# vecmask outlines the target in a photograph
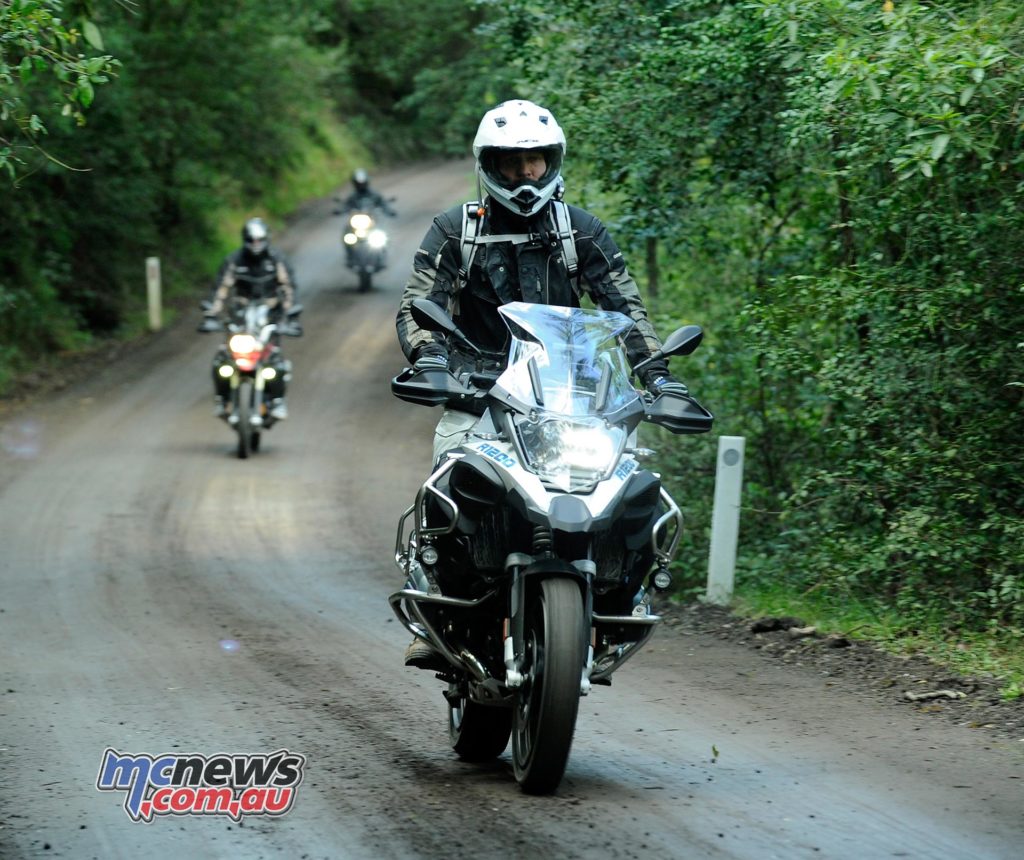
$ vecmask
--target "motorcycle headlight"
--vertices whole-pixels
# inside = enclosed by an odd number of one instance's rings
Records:
[[[229,349],[234,353],[243,353],[247,354],[259,350],[259,344],[256,338],[250,334],[240,333],[231,336],[228,342]]]
[[[518,424],[519,437],[530,468],[543,480],[567,492],[580,489],[601,479],[616,463],[625,445],[626,435],[622,428],[610,427],[599,418],[573,420],[549,416],[536,421],[524,420]]]
[[[385,232],[381,230],[372,230],[368,237],[368,243],[372,249],[381,249],[387,244],[387,237]]]
[[[350,220],[350,225],[353,231],[357,233],[364,232],[371,228],[373,224],[373,219],[368,215],[364,213],[355,213]]]

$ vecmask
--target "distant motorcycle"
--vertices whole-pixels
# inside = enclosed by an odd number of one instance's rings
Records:
[[[379,226],[376,211],[368,210],[345,211],[337,207],[334,214],[347,214],[346,228],[342,236],[342,241],[345,247],[345,260],[347,268],[355,272],[358,277],[358,288],[360,292],[368,292],[372,287],[373,276],[387,267],[387,250],[388,238],[387,233]]]
[[[713,416],[690,396],[651,395],[633,388],[621,339],[634,323],[619,313],[513,302],[497,308],[509,328],[511,346],[506,369],[494,374],[478,363],[476,371],[456,376],[446,370],[408,368],[392,381],[392,392],[400,399],[424,405],[445,405],[482,416],[471,433],[437,465],[399,521],[394,557],[408,584],[389,598],[393,611],[409,632],[431,644],[438,654],[437,677],[446,683],[450,744],[462,759],[483,762],[499,756],[511,740],[514,775],[524,791],[541,794],[557,789],[568,760],[580,699],[596,684],[610,684],[610,676],[648,641],[659,619],[651,610],[651,594],[670,585],[669,565],[679,542],[683,517],[656,474],[642,468],[634,432],[642,420],[681,434],[708,432]],[[438,305],[422,298],[412,303],[412,316],[422,328],[444,334],[479,352]],[[699,345],[703,332],[695,325],[674,331],[654,357],[689,354]]]
[[[283,322],[271,322],[271,307],[263,300],[235,306],[226,322],[210,317],[205,318],[199,330],[205,333],[226,331],[229,336],[215,357],[216,373],[230,381],[230,408],[222,418],[237,432],[237,456],[243,459],[259,450],[262,431],[269,430],[276,422],[270,412],[267,386],[280,373],[284,374],[283,382],[290,381],[291,364],[281,356],[278,335],[300,336],[303,330],[297,319],[303,308],[299,304],[292,308]],[[204,303],[204,311],[210,304]]]

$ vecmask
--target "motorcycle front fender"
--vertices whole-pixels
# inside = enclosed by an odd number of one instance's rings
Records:
[[[513,555],[509,560],[512,576],[509,594],[509,608],[510,630],[516,659],[520,659],[525,652],[524,629],[525,613],[531,605],[539,585],[544,579],[557,578],[570,578],[580,587],[580,598],[583,602],[583,624],[579,634],[583,643],[583,653],[586,654],[590,644],[589,634],[593,610],[591,583],[592,575],[561,559],[542,559],[534,561],[529,557]],[[523,566],[517,565],[518,560],[524,562]]]
[[[373,273],[380,270],[384,267],[384,256],[382,251],[372,249],[364,243],[360,243],[349,247],[349,253],[347,259],[348,267],[353,270]]]

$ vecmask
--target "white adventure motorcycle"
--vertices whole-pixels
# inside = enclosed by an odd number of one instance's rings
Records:
[[[610,676],[648,641],[660,619],[651,611],[651,594],[672,584],[668,567],[681,538],[682,514],[655,474],[641,468],[635,430],[643,419],[683,434],[709,431],[713,416],[691,397],[665,394],[653,399],[633,387],[621,339],[634,323],[620,313],[514,302],[498,308],[512,335],[507,367],[498,374],[467,373],[457,378],[444,369],[406,369],[392,381],[392,392],[405,401],[465,410],[481,416],[461,444],[442,458],[398,523],[395,560],[407,579],[406,587],[388,598],[394,612],[408,630],[438,651],[437,677],[447,684],[450,744],[464,760],[487,761],[501,754],[511,738],[514,775],[524,791],[543,794],[557,789],[568,761],[580,699],[596,684],[610,684]],[[411,308],[418,324],[476,349],[437,305],[421,298]],[[689,325],[672,334],[656,357],[689,354],[701,343],[701,328]]]

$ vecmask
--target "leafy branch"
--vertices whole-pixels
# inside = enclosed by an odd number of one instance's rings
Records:
[[[32,150],[55,163],[68,167],[41,147],[40,139],[47,134],[47,125],[41,114],[56,100],[62,116],[69,117],[79,126],[85,125],[85,111],[94,103],[96,86],[107,83],[120,66],[120,62],[105,52],[101,32],[93,21],[83,18],[80,30],[61,17],[65,5],[59,0],[0,0],[0,166],[16,184],[26,162],[24,156]]]

